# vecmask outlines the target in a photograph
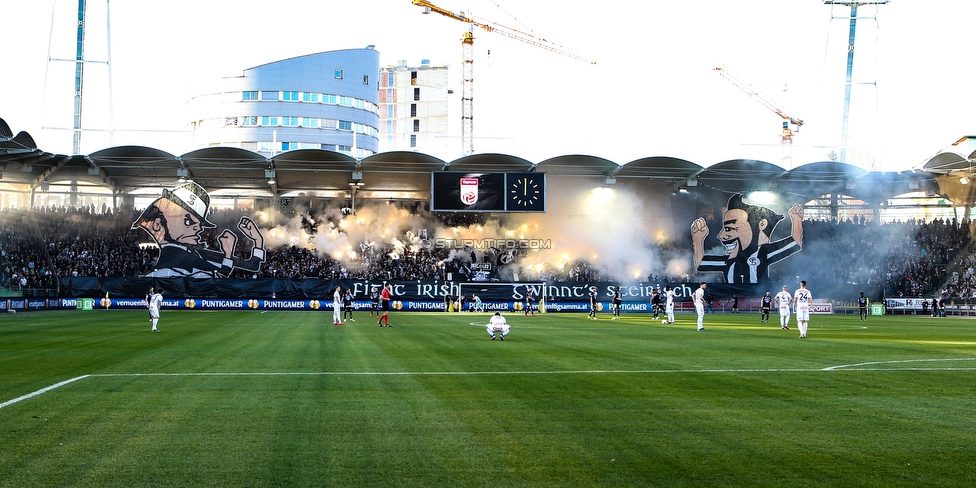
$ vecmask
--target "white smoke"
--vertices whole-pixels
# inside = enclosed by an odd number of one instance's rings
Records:
[[[592,183],[559,181],[558,191],[550,190],[547,197],[547,213],[493,214],[481,223],[464,226],[447,226],[433,215],[421,215],[393,203],[379,202],[366,204],[353,213],[311,201],[303,202],[297,216],[276,225],[266,215],[258,220],[264,229],[268,248],[299,246],[317,252],[320,257],[329,256],[349,267],[360,261],[364,253],[385,250],[395,259],[408,250],[416,251],[424,243],[418,234],[420,228],[427,231],[428,243],[436,242],[451,250],[445,261],[472,262],[472,251],[477,261],[483,259],[489,250],[484,245],[489,242],[531,240],[545,245],[517,251],[521,258],[511,270],[522,279],[533,279],[543,273],[566,273],[575,261],[585,261],[605,276],[618,281],[640,281],[650,273],[680,275],[688,272],[691,257],[663,262],[655,251],[654,243],[664,242],[672,234],[669,197],[639,193],[647,188],[622,185],[594,189]],[[311,233],[302,222],[303,214],[307,222],[317,225],[317,229]],[[475,242],[475,246],[464,248],[465,242]]]

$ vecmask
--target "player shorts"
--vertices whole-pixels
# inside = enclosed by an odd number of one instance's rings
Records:
[[[779,310],[781,316],[789,316],[790,314],[790,309],[781,307]]]
[[[383,301],[382,302],[382,309],[384,312],[388,312],[390,309],[389,300],[385,300]]]
[[[796,317],[798,321],[808,321],[810,317],[810,310],[808,309],[797,309],[796,313]]]
[[[504,335],[507,335],[510,331],[510,325],[508,324],[494,325],[490,323],[486,327],[489,334],[494,334],[494,332],[500,332]]]

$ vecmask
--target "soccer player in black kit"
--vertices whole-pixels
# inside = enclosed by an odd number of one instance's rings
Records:
[[[620,318],[620,311],[622,303],[621,298],[620,289],[619,285],[615,287],[612,299],[613,315],[612,320],[616,320]]]
[[[588,318],[596,320],[597,319],[596,315],[597,305],[597,298],[596,287],[592,286],[590,289],[589,298],[590,306],[590,310]]]
[[[661,294],[659,289],[653,289],[651,297],[651,304],[653,315],[652,319],[656,320],[659,318],[659,314],[662,310],[662,299]]]
[[[865,321],[867,320],[867,308],[868,300],[865,296],[863,292],[860,292],[860,296],[857,299],[857,303],[859,310],[860,320]]]
[[[524,316],[529,316],[530,312],[532,316],[535,316],[534,306],[533,305],[535,301],[534,295],[532,291],[528,291],[524,298]]]
[[[370,316],[372,317],[375,313],[378,318],[379,314],[379,294],[375,290],[370,294],[371,301]]]
[[[768,323],[772,299],[771,293],[768,289],[765,294],[761,299],[761,323]]]

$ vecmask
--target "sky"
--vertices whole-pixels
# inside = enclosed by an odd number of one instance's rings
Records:
[[[568,47],[596,61],[592,65],[489,32],[475,31],[474,98],[475,153],[501,152],[538,162],[560,155],[585,154],[624,164],[648,156],[675,156],[706,167],[730,159],[757,159],[788,167],[824,160],[840,152],[849,9],[813,0],[694,1],[438,0],[434,4],[536,35]],[[403,60],[417,66],[422,58],[451,68],[450,149],[436,156],[449,161],[460,156],[461,35],[468,29],[464,23],[434,14],[426,15],[408,0],[304,1],[209,0],[152,2],[141,0],[90,1],[86,59],[106,61],[105,6],[110,4],[111,78],[105,63],[86,63],[84,121],[83,154],[114,145],[134,144],[155,147],[178,155],[193,150],[187,133],[185,103],[199,87],[265,63],[305,54],[375,45],[382,67]],[[976,135],[975,101],[969,89],[976,77],[971,29],[976,3],[968,0],[893,1],[883,6],[860,6],[857,30],[847,162],[872,170],[899,171],[916,168],[942,150],[967,153],[948,146],[962,136]],[[77,0],[0,0],[4,21],[0,36],[4,62],[0,77],[0,115],[15,132],[28,131],[45,151],[69,154],[74,64],[53,59],[73,59]],[[805,122],[785,159],[780,137],[781,118],[713,71],[719,65],[755,87],[788,114]]]

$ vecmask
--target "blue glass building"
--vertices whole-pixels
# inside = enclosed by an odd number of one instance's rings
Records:
[[[195,147],[238,147],[269,156],[294,149],[325,149],[339,152],[361,159],[376,153],[378,148],[379,107],[378,103],[379,53],[370,47],[323,52],[277,61],[244,70],[243,76],[222,78],[214,89],[192,98],[188,104]]]

